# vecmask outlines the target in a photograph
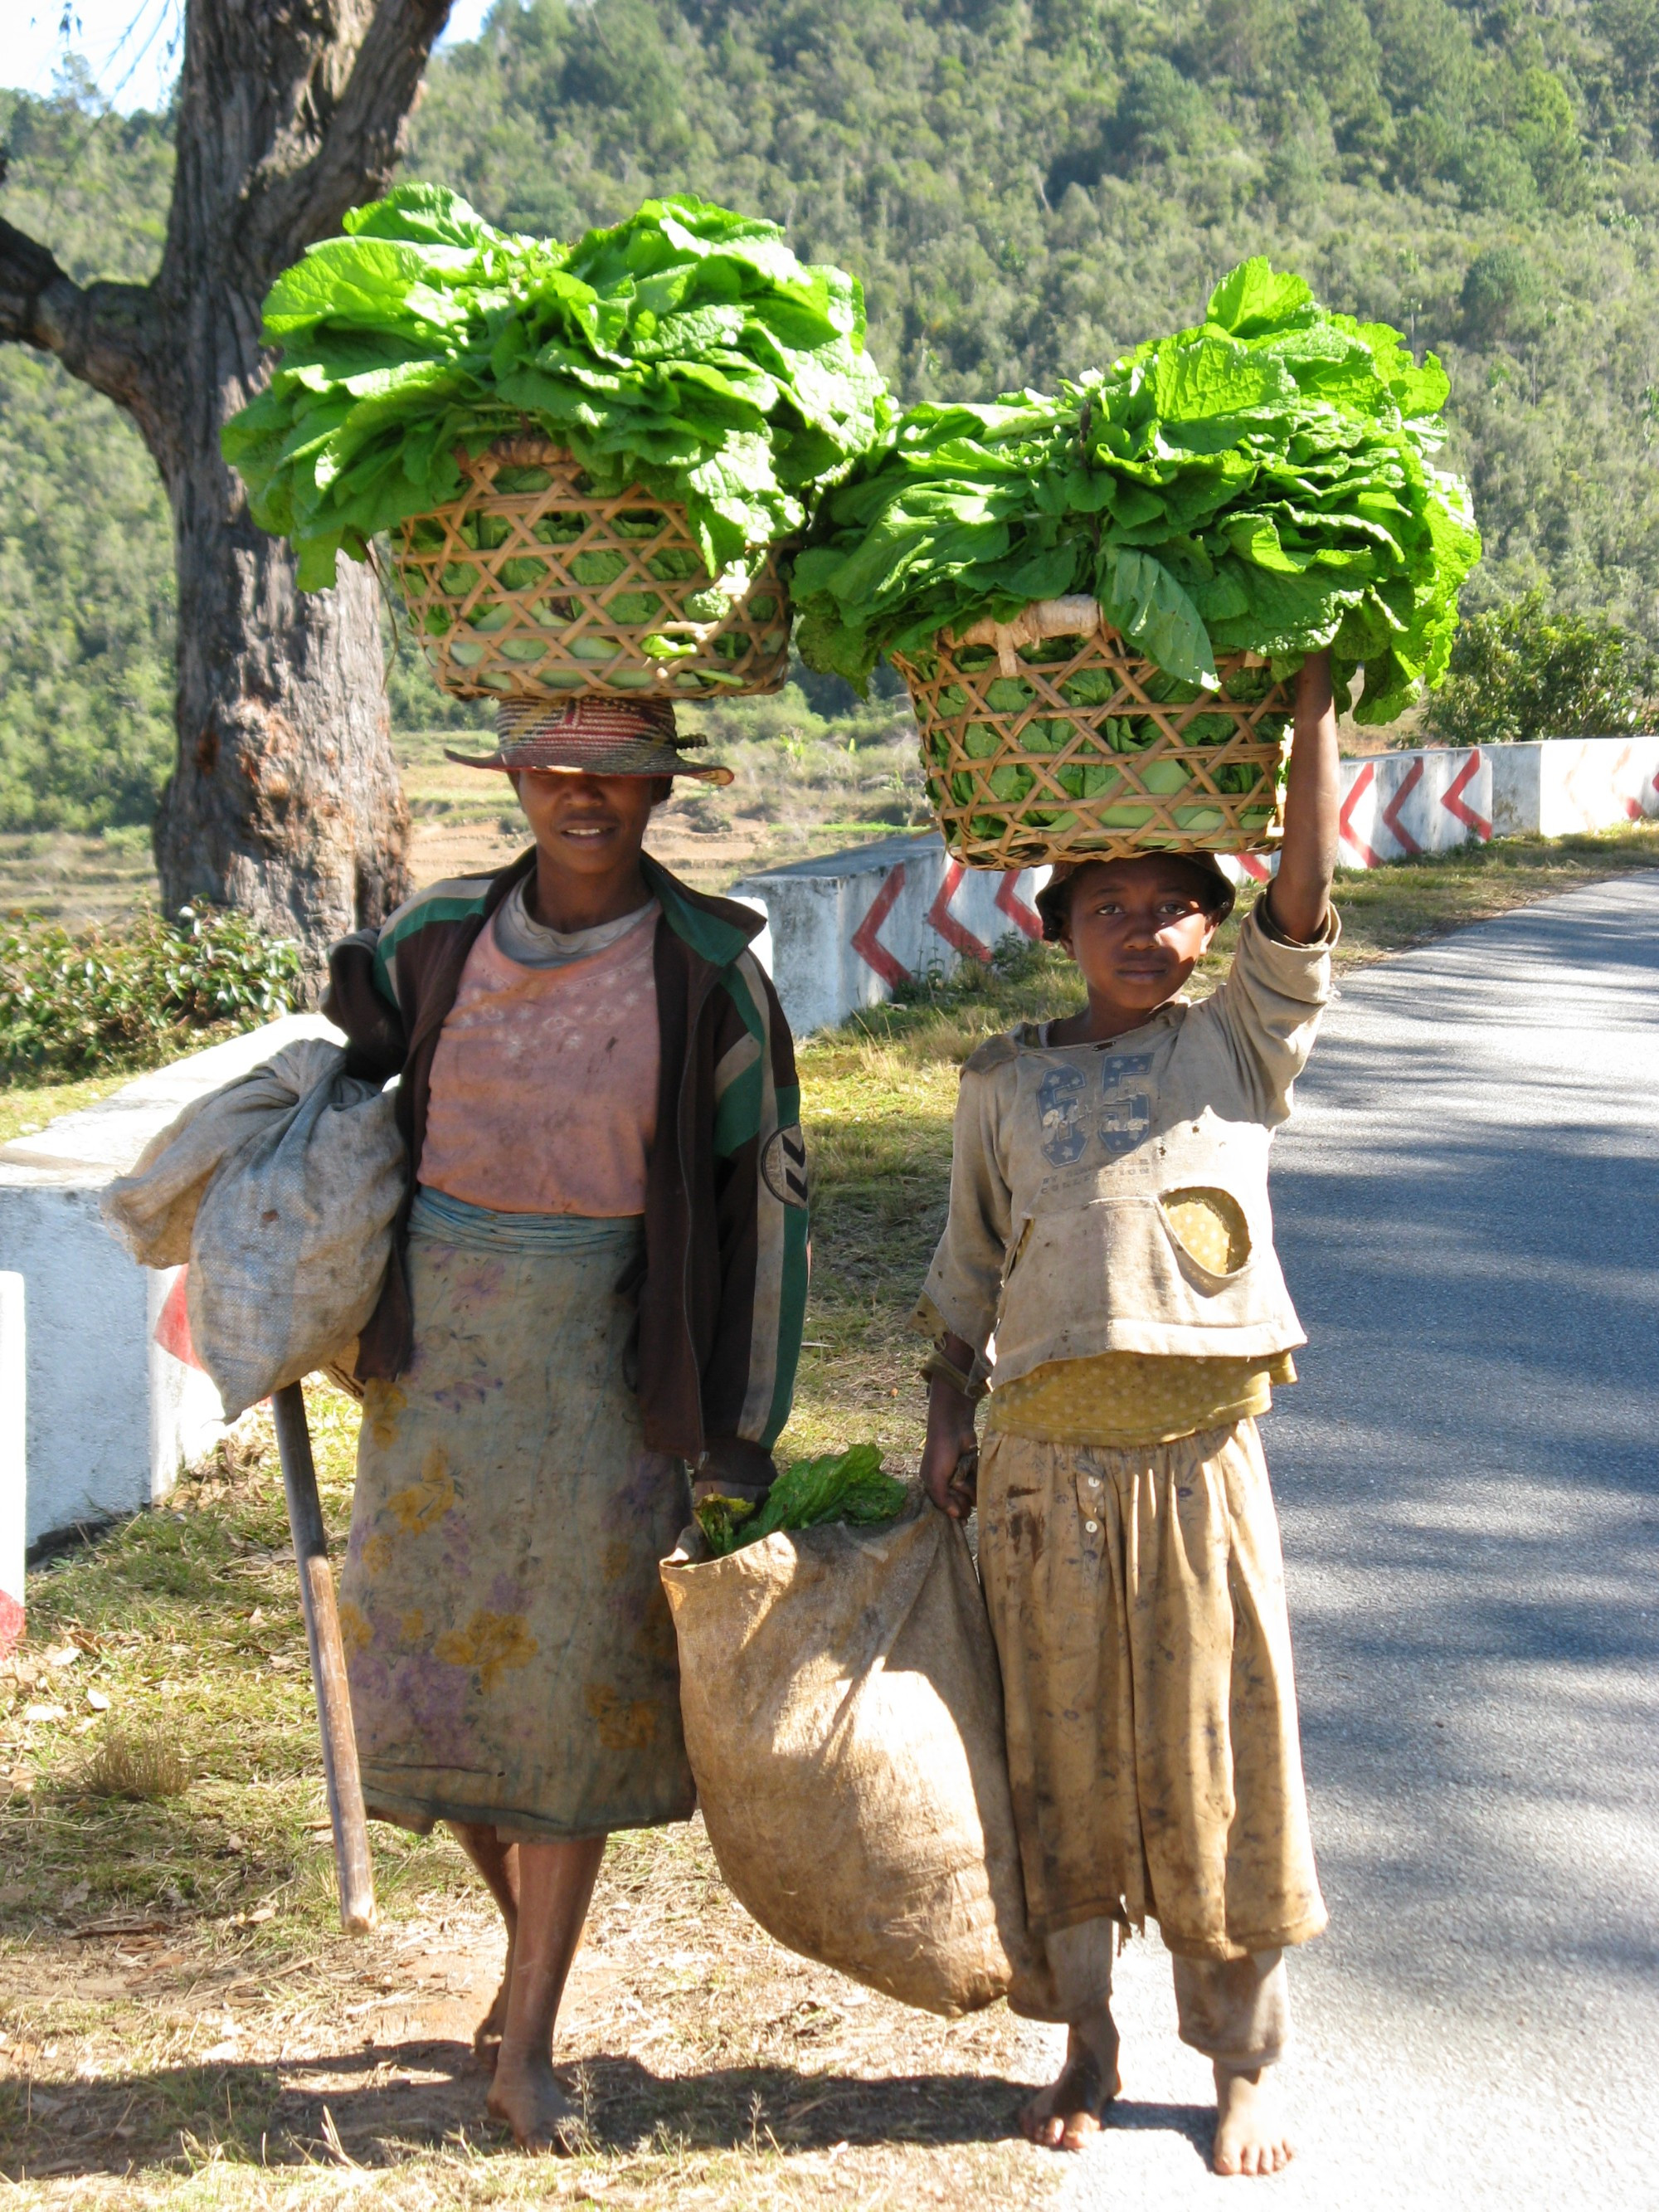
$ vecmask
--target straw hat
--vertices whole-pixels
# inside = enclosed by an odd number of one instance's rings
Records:
[[[459,764],[497,771],[565,769],[605,776],[685,776],[722,787],[733,781],[732,770],[720,764],[699,764],[685,757],[685,748],[702,746],[702,736],[677,734],[672,702],[659,699],[624,700],[586,695],[567,702],[520,700],[501,702],[496,710],[497,750],[489,756],[467,756],[446,748],[446,757]]]

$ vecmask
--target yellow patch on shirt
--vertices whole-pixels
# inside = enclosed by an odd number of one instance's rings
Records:
[[[481,1689],[487,1693],[495,1690],[506,1670],[524,1667],[540,1648],[537,1638],[529,1633],[524,1615],[482,1611],[475,1612],[464,1630],[446,1632],[433,1645],[434,1656],[444,1663],[477,1668]]]
[[[386,1502],[405,1533],[414,1536],[429,1532],[455,1505],[457,1494],[443,1453],[435,1448],[427,1455],[420,1483],[393,1493]]]
[[[380,1575],[390,1566],[396,1554],[396,1547],[389,1534],[381,1530],[368,1537],[362,1545],[362,1554],[364,1569],[371,1576]]]
[[[1249,1255],[1251,1240],[1242,1207],[1228,1192],[1212,1188],[1189,1188],[1166,1193],[1161,1201],[1164,1216],[1178,1241],[1197,1264],[1212,1274],[1225,1277],[1243,1268]]]
[[[399,1631],[401,1640],[408,1644],[418,1643],[425,1635],[426,1626],[423,1611],[418,1607],[402,1615],[400,1621]]]
[[[399,1416],[408,1403],[405,1395],[395,1383],[372,1377],[364,1383],[363,1419],[370,1428],[375,1442],[386,1447],[394,1443],[398,1436]]]

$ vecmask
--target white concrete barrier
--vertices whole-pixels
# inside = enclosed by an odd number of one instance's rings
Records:
[[[100,1103],[0,1147],[0,1267],[22,1276],[27,1296],[27,1540],[134,1510],[167,1495],[182,1467],[210,1448],[222,1431],[222,1407],[210,1381],[155,1341],[155,1324],[179,1271],[148,1271],[137,1266],[106,1231],[99,1210],[105,1185],[131,1168],[145,1145],[190,1101],[245,1073],[282,1045],[304,1036],[339,1036],[320,1016],[295,1014],[143,1075]]]
[[[792,1028],[799,1035],[836,1024],[859,1008],[890,999],[896,987],[933,970],[952,971],[965,957],[988,961],[996,942],[1011,934],[1038,938],[1042,928],[1031,902],[1049,872],[1046,868],[1013,872],[969,871],[949,857],[937,832],[889,837],[879,842],[757,873],[735,884],[732,894],[768,915],[771,973]]]
[[[27,1503],[27,1404],[25,1285],[21,1273],[0,1271],[0,1657],[14,1650],[24,1631]]]

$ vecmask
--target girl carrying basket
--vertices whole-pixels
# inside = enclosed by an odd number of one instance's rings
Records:
[[[1233,902],[1233,887],[1209,854],[1155,854],[1057,867],[1038,900],[1047,931],[1079,964],[1088,1002],[1071,1017],[989,1041],[965,1063],[955,1125],[950,1213],[915,1320],[934,1340],[924,1477],[936,1505],[960,1517],[978,1500],[981,1568],[1002,1673],[1013,1806],[1031,1927],[1045,1949],[1070,2035],[1065,2067],[1020,2116],[1032,2141],[1073,2151],[1095,2132],[1119,2085],[1110,1975],[1116,1931],[1156,1918],[1172,1958],[1182,2038],[1212,2060],[1218,2113],[1212,2162],[1218,2173],[1273,2173],[1292,2154],[1270,2082],[1290,2032],[1285,1951],[1316,1937],[1326,1923],[1309,1834],[1278,1528],[1255,1424],[1304,1338],[1273,1251],[1267,1166],[1330,992],[1339,780],[1328,655],[1314,654],[1300,671],[1279,871],[1243,926],[1230,976],[1201,1004],[1180,994]],[[989,1381],[987,1443],[976,1449],[975,1404]]]

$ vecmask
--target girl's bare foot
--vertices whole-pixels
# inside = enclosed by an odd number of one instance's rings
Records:
[[[1036,2093],[1019,2111],[1019,2124],[1027,2139],[1040,2146],[1070,2152],[1080,2152],[1087,2140],[1099,2133],[1104,2108],[1121,2091],[1116,2063],[1117,2034],[1111,2029],[1109,2047],[1103,2057],[1074,2026],[1069,2032],[1066,2063],[1056,2082]]]
[[[580,2148],[583,2127],[581,2113],[557,2084],[549,2059],[499,2063],[487,2100],[487,2110],[493,2118],[508,2125],[520,2148],[562,2156],[573,2155]]]
[[[1282,2171],[1294,2155],[1268,2069],[1236,2069],[1215,2063],[1218,2118],[1212,2157],[1212,2170],[1218,2175],[1268,2176]]]

